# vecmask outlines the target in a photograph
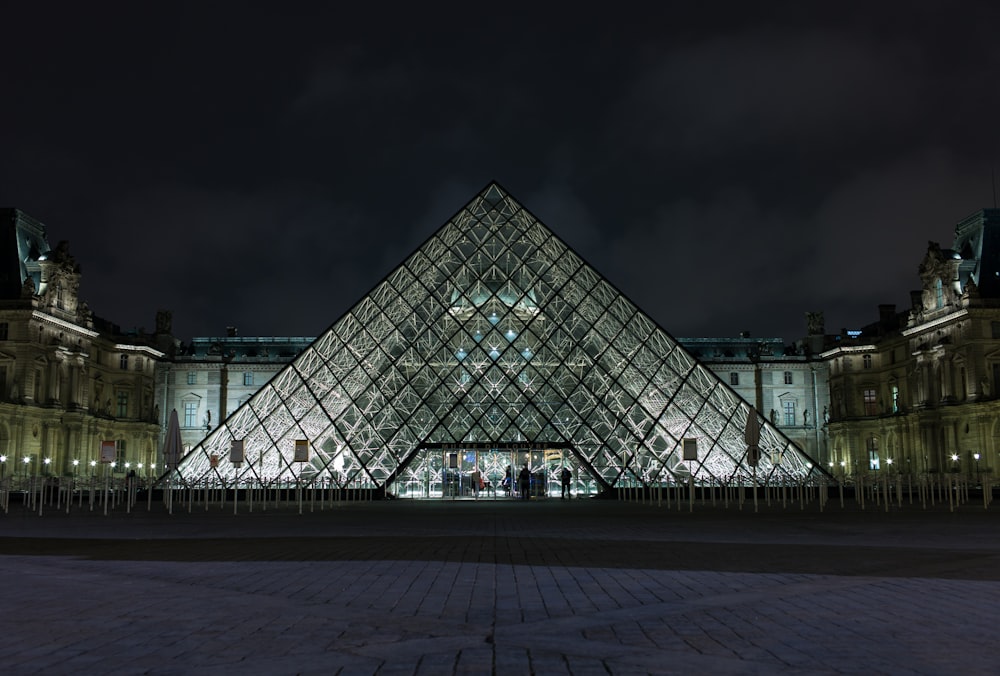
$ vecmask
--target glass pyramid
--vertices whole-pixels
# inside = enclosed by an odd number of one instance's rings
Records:
[[[283,484],[316,480],[330,486],[368,486],[393,495],[446,495],[450,484],[477,467],[495,487],[504,473],[527,464],[542,482],[553,481],[560,467],[571,467],[576,485],[596,494],[618,486],[696,480],[749,482],[754,470],[748,462],[747,422],[754,409],[696,359],[494,182],[480,193],[250,399],[182,459],[175,471],[185,483],[206,479]],[[822,473],[818,465],[758,414],[760,456],[755,476],[795,482]],[[235,440],[243,440],[245,463],[230,463],[230,450]],[[697,460],[684,460],[684,442],[697,446]]]

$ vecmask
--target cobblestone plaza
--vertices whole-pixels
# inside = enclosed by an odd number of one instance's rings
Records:
[[[127,513],[120,507],[107,516],[86,510],[35,512],[15,503],[0,521],[0,574],[5,581],[0,656],[6,673],[211,674],[247,673],[278,674],[995,674],[998,670],[993,640],[1000,613],[1000,556],[996,514],[971,501],[951,512],[946,505],[894,507],[889,513],[848,503],[844,510],[762,504],[760,513],[697,505],[694,512],[635,502],[582,500],[504,501],[347,502],[299,514],[294,504],[237,515],[216,505],[168,514],[159,503]]]

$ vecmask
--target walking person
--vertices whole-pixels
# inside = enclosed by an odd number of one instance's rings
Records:
[[[568,467],[564,466],[560,474],[561,484],[561,499],[567,498],[571,498],[570,486],[572,475]]]

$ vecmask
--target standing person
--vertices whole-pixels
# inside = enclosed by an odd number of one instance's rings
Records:
[[[525,500],[528,500],[530,496],[530,473],[527,464],[524,464],[519,474],[518,479],[521,498]]]
[[[567,498],[571,498],[570,486],[571,478],[571,473],[568,467],[564,466],[560,474],[561,484],[561,499]]]
[[[474,467],[471,476],[471,481],[473,494],[475,498],[478,498],[482,482],[482,478],[481,473],[478,467]]]

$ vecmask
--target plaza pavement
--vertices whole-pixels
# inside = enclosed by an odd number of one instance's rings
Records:
[[[495,501],[345,503],[299,514],[297,505],[233,514],[231,505],[166,511],[161,504],[103,515],[100,510],[46,511],[42,517],[14,503],[0,521],[0,669],[5,674],[415,674],[582,675],[673,674],[1000,674],[1000,540],[1000,516],[978,508],[877,510],[762,507],[760,513],[700,505],[693,512],[628,502],[551,499],[539,502]]]

